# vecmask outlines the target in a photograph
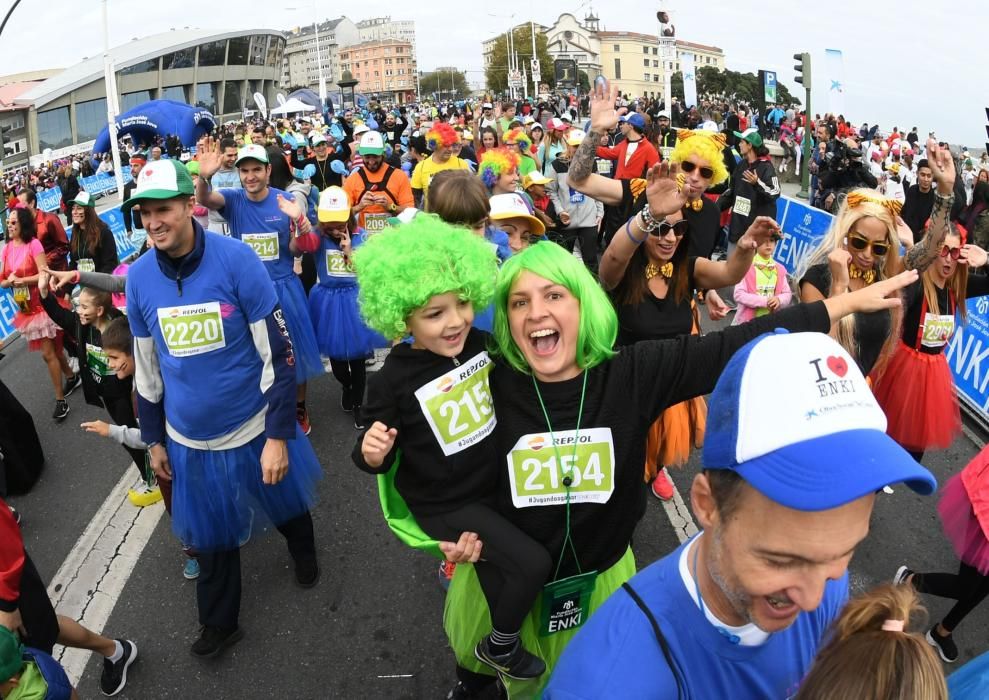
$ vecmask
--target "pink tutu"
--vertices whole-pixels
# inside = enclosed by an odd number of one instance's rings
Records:
[[[46,339],[53,340],[60,338],[62,331],[51,319],[44,310],[32,314],[16,313],[14,320],[14,326],[28,342],[30,350],[36,351],[41,349],[41,342]]]
[[[960,475],[955,475],[948,482],[943,491],[938,507],[944,533],[952,544],[959,559],[966,564],[975,568],[983,575],[989,575],[989,538],[977,519],[967,490]]]

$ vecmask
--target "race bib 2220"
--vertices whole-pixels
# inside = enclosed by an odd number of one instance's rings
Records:
[[[219,302],[205,302],[205,303],[174,307],[161,308],[157,310],[160,330],[169,353],[176,358],[201,354],[225,347],[224,329]]]

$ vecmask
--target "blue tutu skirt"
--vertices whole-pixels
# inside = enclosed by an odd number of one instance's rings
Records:
[[[360,316],[357,298],[359,288],[355,285],[337,286],[329,286],[318,284],[310,290],[309,303],[309,311],[312,324],[316,330],[317,345],[321,354],[334,360],[353,360],[371,357],[375,348],[388,347],[389,343],[379,334],[368,328]]]
[[[316,487],[322,476],[321,467],[308,439],[297,426],[295,439],[287,441],[289,468],[286,477],[276,485],[264,485],[260,461],[266,438],[263,433],[243,446],[227,450],[202,450],[190,448],[171,440],[167,440],[167,452],[173,470],[172,519],[173,532],[184,545],[196,551],[219,551],[236,549],[252,532],[257,533],[271,525],[279,525],[307,512],[315,502]]]
[[[306,304],[305,294],[301,281],[294,275],[273,282],[293,345],[298,385],[325,373],[315,335]]]

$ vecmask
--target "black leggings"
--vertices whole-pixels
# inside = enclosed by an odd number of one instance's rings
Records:
[[[118,425],[131,428],[139,426],[134,413],[132,399],[129,395],[113,398],[104,398],[104,403],[111,418]],[[149,477],[146,473],[147,467],[144,450],[124,446],[139,472],[144,480],[148,481]]]
[[[439,540],[456,542],[464,531],[476,532],[483,544],[482,559],[474,566],[490,611],[493,628],[504,633],[518,632],[549,575],[552,561],[547,550],[486,504],[475,502],[448,513],[434,516],[417,516],[418,523],[428,535]]]
[[[341,383],[345,391],[349,391],[352,403],[357,406],[362,406],[365,392],[366,380],[366,370],[365,359],[354,359],[348,360],[331,358],[330,363],[333,376]]]
[[[958,574],[938,573],[915,573],[911,582],[917,591],[951,599],[958,601],[944,618],[940,624],[951,633],[970,612],[976,608],[989,594],[989,576],[980,574],[976,568],[960,562]]]
[[[562,229],[553,236],[558,239],[558,243],[569,252],[573,252],[576,243],[579,239],[581,256],[586,267],[592,272],[596,272],[598,259],[598,228],[593,227],[581,227],[573,229]]]

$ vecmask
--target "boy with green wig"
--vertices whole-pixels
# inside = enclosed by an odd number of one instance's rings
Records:
[[[497,423],[488,378],[494,365],[487,351],[488,336],[472,327],[475,308],[485,308],[493,298],[498,261],[490,244],[467,229],[452,226],[431,215],[420,215],[408,224],[376,234],[355,253],[354,261],[360,285],[359,302],[367,325],[393,341],[411,334],[414,342],[397,344],[369,385],[366,413],[369,427],[359,438],[353,452],[354,463],[363,470],[377,475],[396,469],[401,451],[401,468],[394,475],[394,486],[424,534],[439,541],[456,542],[464,532],[474,533],[483,544],[484,560],[474,564],[492,619],[491,631],[477,641],[473,651],[478,660],[506,676],[521,680],[540,677],[546,669],[544,662],[524,649],[519,638],[523,621],[547,578],[552,561],[546,549],[498,514],[495,501],[499,483],[499,460],[493,432]]]
[[[4,700],[68,700],[78,698],[64,670],[54,658],[41,650],[25,647],[15,633],[0,624],[0,697]]]

